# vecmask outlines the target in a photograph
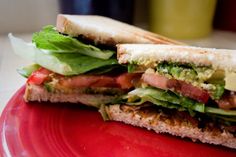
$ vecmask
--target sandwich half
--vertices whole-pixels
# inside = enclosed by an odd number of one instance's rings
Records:
[[[81,103],[87,105],[98,107],[102,104],[112,103],[122,95],[133,88],[132,79],[139,77],[138,74],[131,74],[127,73],[127,66],[118,64],[116,57],[116,44],[129,43],[142,43],[175,44],[182,44],[177,42],[141,29],[109,18],[99,16],[73,15],[66,15],[60,14],[57,18],[57,22],[56,27],[52,26],[46,26],[39,32],[33,34],[32,43],[27,43],[22,40],[15,37],[11,34],[8,35],[15,53],[36,63],[18,70],[19,73],[28,78],[26,85],[26,89],[24,97],[26,101],[41,101],[60,102]]]
[[[26,101],[42,101],[78,103],[99,108],[104,119],[119,121],[153,130],[159,133],[167,133],[178,136],[186,137],[206,143],[221,145],[232,148],[236,148],[236,100],[235,96],[236,64],[235,51],[200,48],[185,46],[174,46],[183,44],[149,32],[139,28],[104,17],[98,16],[58,15],[57,26],[45,26],[42,31],[33,34],[32,43],[27,43],[9,34],[12,46],[16,54],[33,61],[35,64],[19,69],[18,72],[27,78],[26,89],[24,97]],[[123,44],[125,43],[141,43],[139,44]]]
[[[147,44],[122,44],[117,46],[118,56],[119,63],[128,66],[129,73],[141,75],[139,80],[135,80],[134,84],[135,89],[129,91],[127,95],[123,96],[119,103],[115,105],[102,105],[100,111],[105,119],[119,121],[136,126],[143,127],[158,133],[167,133],[182,137],[186,137],[196,141],[218,145],[222,145],[228,147],[236,149],[236,50],[213,49],[187,46]]]

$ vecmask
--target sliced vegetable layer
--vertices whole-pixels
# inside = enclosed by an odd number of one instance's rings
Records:
[[[180,80],[193,85],[193,86],[197,86],[205,90],[207,90],[210,95],[211,95],[212,99],[220,99],[224,92],[224,87],[225,83],[224,81],[224,77],[213,77],[216,72],[216,71],[211,68],[212,67],[202,66],[196,66],[189,64],[184,64],[172,63],[162,62],[157,65],[156,70],[157,73],[171,79],[171,78],[175,79]]]
[[[203,104],[183,96],[181,96],[173,92],[166,90],[165,90],[149,87],[145,88],[138,88],[128,93],[129,94],[125,97],[127,100],[127,104],[132,105],[140,105],[144,103],[145,102],[150,102],[156,105],[168,108],[174,108],[180,111],[189,111],[190,114],[193,115],[199,112],[207,114],[211,116],[217,116],[222,119],[226,119],[230,122],[235,122],[236,120],[236,110],[225,110],[215,107],[210,107],[206,106]]]

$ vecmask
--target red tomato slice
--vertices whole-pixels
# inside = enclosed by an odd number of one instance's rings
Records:
[[[52,73],[52,72],[42,67],[32,73],[29,78],[28,77],[27,83],[32,84],[39,85],[43,83],[47,78],[50,73]]]
[[[166,90],[168,89],[167,84],[169,80],[167,77],[155,74],[156,73],[144,73],[142,76],[142,80],[146,83],[154,87],[155,87]]]
[[[60,84],[63,86],[71,88],[86,87],[116,87],[124,89],[129,89],[133,87],[134,86],[132,82],[134,80],[132,79],[138,78],[136,77],[141,75],[139,74],[133,74],[125,73],[116,77],[112,76],[100,75],[81,75],[65,78],[61,78],[60,80]]]
[[[133,81],[134,79],[138,79],[140,78],[140,74],[135,74],[125,73],[115,77],[114,76],[98,75],[82,75],[67,77],[60,77],[59,82],[62,86],[71,88],[88,87],[115,87],[125,89],[129,89],[133,87]],[[49,74],[52,73],[52,72],[44,68],[41,68],[39,69],[31,74],[31,75],[28,79],[27,83],[32,84],[39,85],[43,83],[48,77]]]
[[[207,103],[207,102],[210,97],[210,96],[207,91],[201,88],[194,86],[183,81],[179,81],[179,83],[181,86],[181,88],[176,90],[181,93],[183,95],[187,97],[189,97],[203,103]]]
[[[142,76],[142,80],[146,83],[154,87],[155,87],[166,90],[167,89],[169,89],[177,92],[187,97],[191,98],[200,102],[206,103],[210,97],[209,93],[203,89],[192,85],[183,81],[172,79],[167,78],[167,77],[152,73],[144,73]]]
[[[125,73],[123,74],[122,74],[116,78],[117,85],[118,83],[119,85],[122,89],[129,89],[133,87],[134,87],[134,81],[138,79],[139,81],[141,74],[137,73]]]
[[[79,76],[67,77],[67,78],[65,77],[60,79],[60,84],[65,87],[73,88],[84,87],[116,87],[118,86],[115,80],[115,78],[109,76],[99,75],[77,75]]]

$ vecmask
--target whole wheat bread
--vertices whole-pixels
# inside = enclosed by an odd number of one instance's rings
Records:
[[[192,139],[194,141],[200,141],[204,143],[206,143],[225,146],[227,147],[236,149],[236,138],[233,134],[226,131],[221,132],[221,131],[216,130],[212,129],[207,129],[201,130],[203,129],[196,127],[198,126],[190,125],[186,120],[182,120],[176,121],[178,120],[174,118],[170,119],[171,118],[167,119],[160,118],[160,114],[154,112],[144,113],[140,110],[133,110],[135,111],[129,110],[127,111],[123,109],[121,105],[109,105],[111,106],[106,106],[106,111],[108,114],[110,120],[113,120],[123,122],[127,124],[131,124],[131,125],[145,128],[149,130],[153,130],[157,133],[167,133],[184,138],[185,137]]]

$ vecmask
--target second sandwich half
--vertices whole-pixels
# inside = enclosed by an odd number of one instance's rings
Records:
[[[177,44],[177,42],[130,25],[108,18],[99,16],[77,15],[66,15],[60,14],[57,18],[57,26],[46,26],[39,32],[33,34],[32,43],[27,43],[22,40],[17,38],[10,34],[9,36],[14,50],[16,54],[32,61],[36,64],[20,69],[17,71],[27,78],[26,89],[24,97],[26,101],[41,101],[60,102],[81,103],[87,105],[98,107],[102,104],[112,103],[133,87],[131,80],[138,76],[138,74],[131,74],[127,73],[127,66],[118,64],[116,57],[116,44],[129,43],[154,43]]]

